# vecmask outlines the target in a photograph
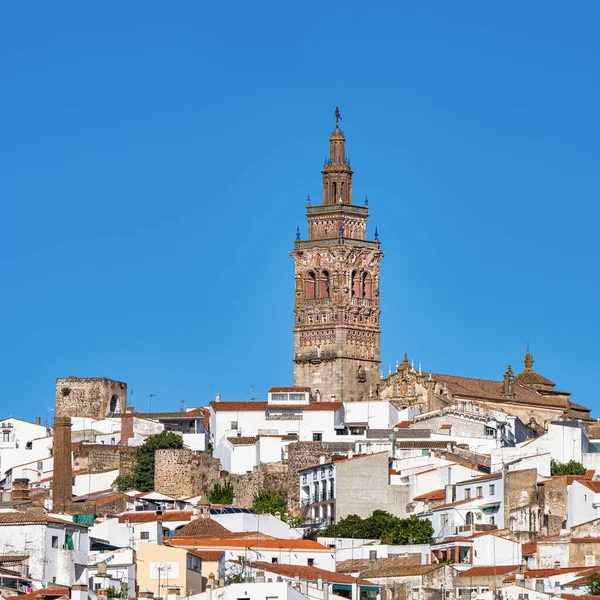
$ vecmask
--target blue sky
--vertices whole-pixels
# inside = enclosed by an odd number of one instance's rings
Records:
[[[0,149],[0,277],[2,406],[17,416],[32,417],[53,405],[56,376],[105,376],[128,382],[137,410],[147,410],[149,394],[156,394],[152,408],[167,410],[206,403],[217,390],[226,399],[246,399],[251,383],[262,398],[270,386],[292,383],[293,265],[289,256],[297,224],[305,237],[305,196],[320,197],[322,165],[338,104],[355,175],[355,200],[370,196],[370,237],[377,224],[386,256],[382,264],[382,358],[384,371],[406,352],[427,371],[500,379],[509,362],[518,373],[528,341],[536,361],[534,368],[598,413],[598,216],[600,8],[596,2],[446,2],[410,3],[144,2],[5,3],[0,9],[1,140]]]

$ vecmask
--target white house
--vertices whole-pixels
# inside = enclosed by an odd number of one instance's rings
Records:
[[[0,546],[4,553],[23,553],[29,555],[29,575],[44,587],[49,584],[72,585],[81,578],[85,579],[88,562],[89,543],[87,526],[77,524],[52,516],[31,511],[11,510],[0,510]]]
[[[88,556],[88,585],[90,589],[96,592],[101,589],[107,590],[110,586],[118,590],[126,586],[127,590],[127,597],[132,598],[136,598],[136,588],[135,583],[136,579],[135,560],[133,548],[122,548],[117,550],[90,552]]]
[[[583,523],[594,520],[600,517],[600,481],[574,480],[568,488],[568,504],[567,529]]]

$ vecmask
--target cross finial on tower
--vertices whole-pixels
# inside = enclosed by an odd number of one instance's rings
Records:
[[[307,205],[311,205],[310,192],[307,196]]]
[[[365,206],[368,206],[368,198],[366,194],[365,197]]]
[[[296,240],[300,240],[300,233],[299,226],[297,226],[296,235]]]
[[[379,240],[379,237],[377,225],[375,229],[374,239],[377,241]]]

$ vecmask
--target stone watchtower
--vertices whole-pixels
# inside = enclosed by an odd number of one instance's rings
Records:
[[[327,402],[333,396],[340,401],[361,401],[375,395],[380,381],[380,340],[379,263],[383,256],[376,230],[374,241],[366,240],[366,224],[368,216],[368,200],[362,206],[352,205],[352,170],[345,149],[345,139],[338,123],[339,114],[336,109],[336,126],[330,138],[330,152],[323,169],[323,203],[317,206],[307,205],[309,240],[301,240],[299,232],[291,255],[295,263],[294,385],[298,386],[311,386],[313,397]]]
[[[56,416],[83,417],[101,419],[113,416],[118,413],[122,414],[126,412],[127,398],[127,384],[106,378],[78,378],[71,375],[69,378],[56,378]]]

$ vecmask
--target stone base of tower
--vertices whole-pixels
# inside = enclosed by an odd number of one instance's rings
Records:
[[[380,368],[380,362],[368,360],[342,357],[330,357],[332,358],[308,359],[296,359],[294,367],[294,386],[309,386],[312,391],[313,400],[330,401],[333,397],[338,401],[348,402],[365,401],[376,398],[381,381]]]

